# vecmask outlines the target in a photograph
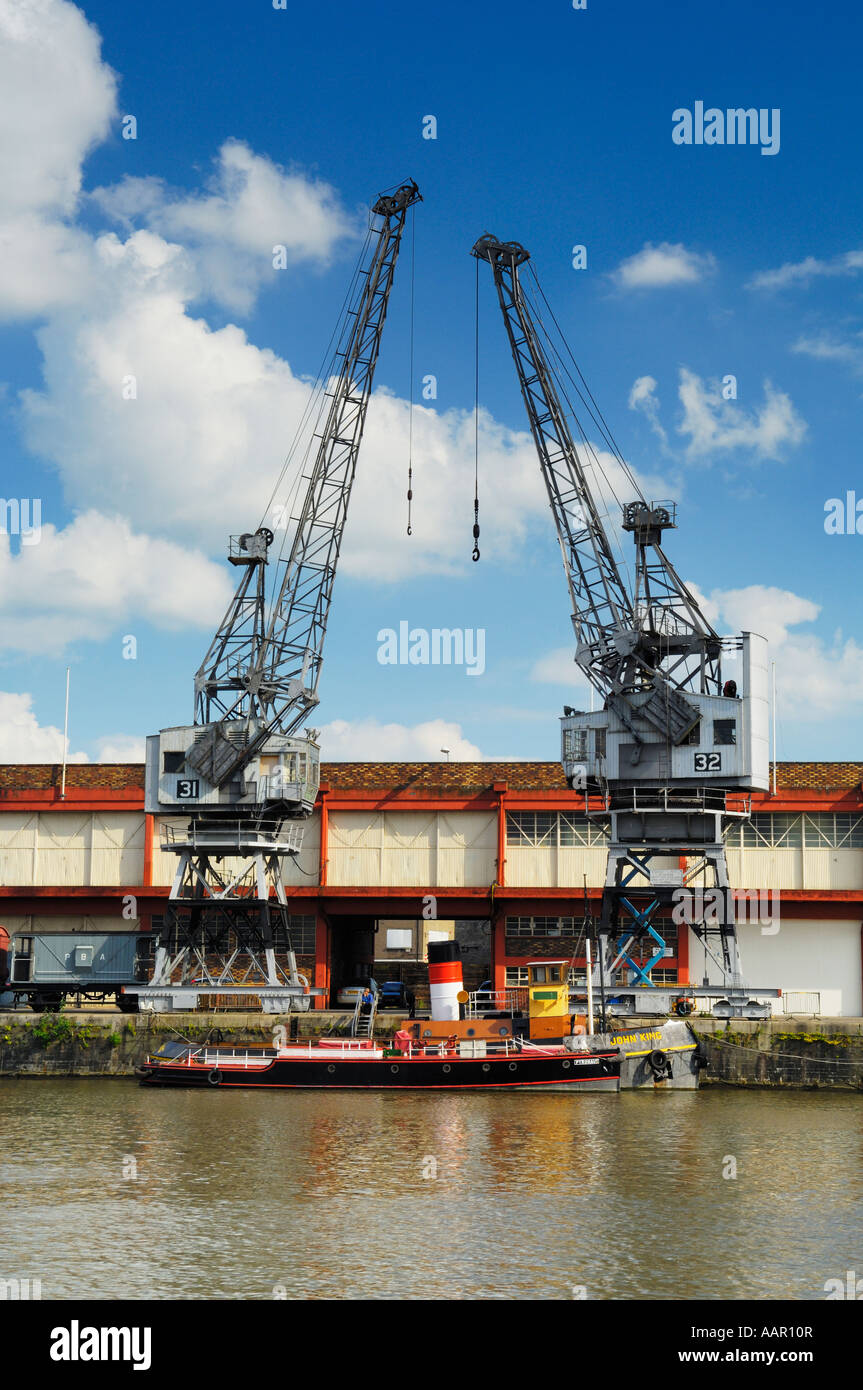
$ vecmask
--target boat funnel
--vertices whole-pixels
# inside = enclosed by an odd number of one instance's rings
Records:
[[[431,1019],[437,1021],[451,1021],[459,1019],[459,1009],[458,994],[463,988],[462,968],[458,943],[453,940],[438,942],[430,942],[428,949]]]

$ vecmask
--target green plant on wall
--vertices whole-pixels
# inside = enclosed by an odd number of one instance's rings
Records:
[[[30,1035],[39,1046],[48,1047],[55,1044],[74,1043],[85,1049],[89,1046],[90,1041],[100,1035],[100,1029],[97,1025],[90,1023],[77,1024],[67,1016],[60,1014],[46,1013],[37,1022],[28,1028]]]
[[[45,1013],[29,1030],[32,1037],[36,1043],[43,1047],[47,1047],[54,1043],[71,1041],[74,1034],[74,1025],[67,1016],[61,1014]]]

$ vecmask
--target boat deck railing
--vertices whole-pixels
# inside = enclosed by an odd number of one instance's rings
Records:
[[[313,1059],[317,1056],[331,1060],[347,1058],[360,1058],[367,1054],[374,1058],[376,1049],[348,1039],[339,1042],[337,1046],[321,1047],[319,1039],[309,1039],[306,1044],[292,1043],[286,1049],[272,1048],[242,1049],[225,1047],[221,1045],[193,1047],[178,1057],[166,1057],[155,1054],[149,1056],[147,1062],[151,1065],[155,1063],[161,1066],[182,1067],[216,1068],[223,1064],[242,1067],[246,1069],[268,1065],[280,1057]]]
[[[525,1009],[527,1005],[528,991],[523,986],[501,991],[481,990],[471,992],[465,1007],[465,1017],[469,1019],[477,1019],[489,1014],[499,1013],[512,1015]]]
[[[147,1063],[174,1068],[214,1069],[226,1064],[248,1070],[268,1066],[278,1058],[313,1060],[378,1060],[379,1048],[368,1048],[348,1039],[339,1045],[322,1047],[318,1039],[309,1039],[306,1044],[293,1043],[283,1049],[271,1048],[245,1049],[203,1045],[174,1058],[148,1056]],[[464,1060],[539,1055],[558,1055],[560,1048],[539,1046],[526,1039],[509,1038],[488,1040],[458,1039],[448,1038],[433,1042],[409,1042],[400,1056],[406,1061],[436,1058]],[[485,1041],[485,1048],[471,1045]]]

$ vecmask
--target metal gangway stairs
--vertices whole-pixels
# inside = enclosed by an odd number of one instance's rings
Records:
[[[367,1038],[372,1039],[377,1007],[377,995],[373,993],[372,1000],[367,1012],[363,1013],[363,991],[359,990],[351,1025],[350,1033],[352,1037]]]

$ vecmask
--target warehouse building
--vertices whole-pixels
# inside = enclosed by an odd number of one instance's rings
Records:
[[[339,986],[365,974],[414,982],[422,974],[428,940],[454,933],[463,943],[466,983],[473,987],[488,977],[498,990],[526,982],[526,961],[546,954],[582,965],[585,912],[598,914],[605,869],[603,829],[587,819],[557,763],[514,763],[335,763],[322,765],[320,794],[299,857],[287,867],[294,942],[301,969],[333,999]],[[727,837],[729,872],[739,900],[741,954],[747,984],[783,990],[778,1011],[843,1016],[863,1015],[863,763],[783,763],[776,768],[775,791],[752,795],[752,818],[732,826]],[[160,850],[160,818],[144,813],[144,765],[69,765],[63,782],[60,765],[0,766],[0,920],[9,932],[152,929],[163,913],[176,859]],[[699,983],[703,972],[703,950],[688,926],[662,921],[665,957],[652,976],[657,982]]]

